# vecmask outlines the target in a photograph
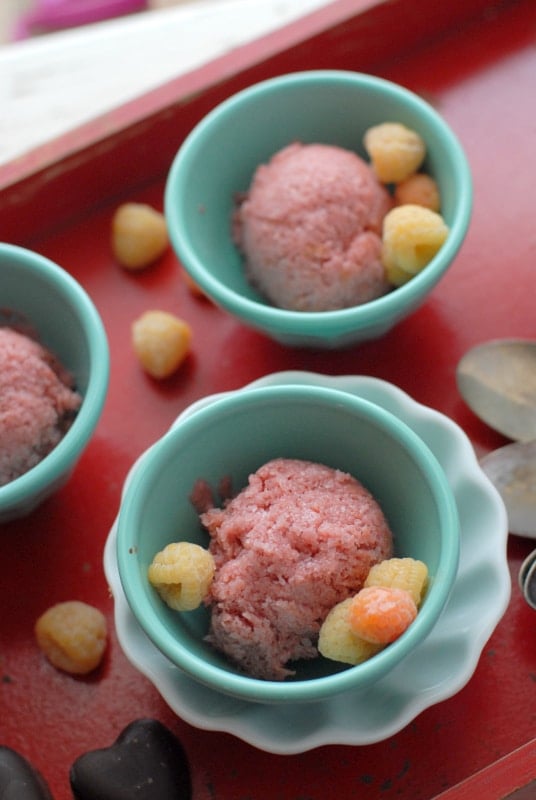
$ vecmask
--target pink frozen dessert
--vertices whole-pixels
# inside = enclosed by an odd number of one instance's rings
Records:
[[[70,376],[60,365],[55,357],[33,339],[8,327],[0,327],[0,486],[5,485],[28,471],[44,458],[58,443],[64,435],[81,403],[81,396],[73,389]]]
[[[377,502],[358,480],[350,475],[317,463],[280,457],[267,463],[250,476],[247,486],[221,509],[213,507],[200,516],[211,537],[210,549],[216,568],[207,603],[211,606],[211,623],[208,640],[248,674],[261,679],[280,680],[294,673],[287,662],[319,656],[316,645],[321,624],[334,605],[359,591],[372,565],[391,556],[393,535]]]
[[[326,311],[359,305],[385,294],[389,289],[381,259],[381,232],[383,218],[392,205],[389,193],[379,182],[368,164],[355,153],[336,146],[294,143],[275,154],[269,162],[258,167],[247,195],[238,206],[233,221],[234,239],[244,258],[246,274],[252,285],[273,304],[284,309],[302,311]]]

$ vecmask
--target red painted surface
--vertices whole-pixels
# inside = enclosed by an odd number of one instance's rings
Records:
[[[536,795],[536,738],[529,742],[461,783],[438,796],[435,800],[474,800],[474,798],[485,798],[485,800],[533,800]]]
[[[459,694],[425,711],[403,731],[384,742],[364,747],[324,747],[309,753],[285,757],[263,753],[231,736],[200,731],[175,718],[153,687],[129,665],[114,637],[112,606],[102,569],[102,549],[118,506],[122,482],[133,461],[190,402],[206,394],[237,387],[273,371],[296,368],[335,374],[369,374],[394,382],[418,400],[448,414],[469,434],[479,455],[505,442],[472,415],[456,391],[455,368],[460,357],[477,342],[500,336],[536,337],[535,288],[536,230],[534,226],[534,99],[536,7],[531,0],[490,4],[475,23],[450,24],[444,34],[414,39],[400,30],[400,3],[379,3],[357,21],[348,12],[344,21],[321,34],[313,33],[295,49],[285,49],[184,104],[182,117],[171,111],[177,141],[183,137],[198,114],[222,94],[270,74],[296,68],[327,66],[367,70],[396,80],[429,98],[453,126],[466,150],[475,178],[475,210],[468,237],[452,268],[422,308],[383,339],[342,352],[322,353],[287,349],[251,332],[205,301],[193,298],[183,284],[172,252],[143,274],[129,275],[114,264],[109,247],[110,219],[120,196],[161,206],[166,168],[161,159],[172,156],[170,132],[162,113],[114,133],[105,145],[96,142],[75,159],[67,154],[54,170],[34,174],[0,192],[2,238],[27,244],[69,269],[89,291],[101,313],[110,339],[112,370],[109,398],[99,428],[69,484],[28,519],[2,526],[0,538],[0,741],[23,753],[43,772],[57,800],[69,800],[68,773],[71,762],[83,751],[108,746],[127,723],[138,716],[156,716],[178,734],[189,754],[194,780],[194,800],[324,800],[328,797],[367,800],[429,800],[532,740],[536,719],[536,617],[517,591],[517,569],[535,542],[511,536],[508,551],[513,584],[511,605],[485,648],[473,678]],[[97,605],[107,614],[112,634],[103,667],[89,679],[75,679],[53,670],[36,649],[32,631],[35,618],[53,602],[75,597]],[[148,306],[169,309],[189,320],[194,332],[193,351],[183,369],[171,380],[158,384],[143,375],[130,349],[130,323]],[[434,16],[428,3],[410,0],[408,25],[418,8]],[[354,38],[356,29],[369,30],[366,48]],[[536,777],[531,749],[521,763]],[[466,3],[444,3],[459,14]],[[139,168],[137,189],[132,181],[133,163]],[[107,183],[100,169],[113,162]],[[387,47],[401,35],[404,47]],[[66,217],[65,191],[73,216]],[[133,152],[147,155],[132,163]],[[348,11],[350,3],[333,4]]]

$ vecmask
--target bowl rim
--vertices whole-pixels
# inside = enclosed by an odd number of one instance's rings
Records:
[[[219,304],[231,312],[261,327],[265,326],[273,331],[317,335],[322,324],[324,336],[337,336],[342,326],[366,328],[382,322],[386,316],[393,315],[425,294],[435,285],[460,248],[469,226],[473,200],[473,184],[468,160],[457,136],[444,118],[425,100],[412,91],[392,81],[366,73],[343,70],[320,70],[298,71],[267,79],[240,90],[217,105],[196,124],[182,143],[173,160],[167,177],[164,195],[164,211],[168,224],[170,238],[182,265],[195,281]],[[211,135],[213,126],[233,114],[238,109],[275,91],[319,82],[324,83],[343,84],[350,87],[373,89],[403,100],[441,134],[441,138],[451,154],[455,173],[459,178],[462,188],[447,240],[425,269],[421,271],[405,284],[380,297],[362,304],[342,309],[323,311],[294,311],[280,308],[258,299],[252,299],[230,289],[209,272],[192,247],[183,225],[179,224],[176,198],[187,197],[188,188],[183,170]]]
[[[39,270],[40,275],[62,295],[74,311],[81,324],[88,347],[90,364],[87,387],[79,410],[70,428],[50,453],[27,472],[0,488],[0,512],[4,513],[46,492],[48,486],[62,478],[72,467],[92,435],[101,414],[107,394],[110,372],[110,358],[108,342],[103,322],[93,302],[81,284],[63,268],[45,256],[21,246],[0,242],[0,260],[9,260],[30,271]]]
[[[116,553],[120,580],[128,603],[135,618],[156,647],[175,665],[195,680],[215,690],[246,700],[269,703],[314,701],[355,688],[364,688],[379,679],[388,672],[428,635],[446,603],[457,572],[460,546],[460,528],[457,506],[446,476],[435,456],[419,436],[392,413],[369,401],[338,389],[291,383],[282,385],[247,388],[242,392],[225,395],[181,420],[147,450],[125,488],[117,520]],[[440,553],[438,568],[430,587],[426,604],[420,612],[415,623],[395,642],[368,661],[356,666],[350,666],[330,675],[306,680],[268,681],[233,672],[206,662],[189,651],[180,641],[169,634],[159,617],[145,600],[143,586],[145,580],[136,560],[137,542],[134,534],[137,513],[144,502],[144,494],[156,479],[160,465],[179,446],[183,437],[192,435],[216,414],[236,413],[245,405],[267,402],[274,398],[289,399],[293,402],[312,402],[343,406],[353,414],[370,416],[374,423],[394,436],[411,455],[427,478],[435,500],[441,522]]]

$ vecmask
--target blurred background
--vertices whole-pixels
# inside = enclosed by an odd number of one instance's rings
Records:
[[[51,7],[56,3],[65,7],[70,0],[0,0],[0,45],[13,41],[17,34],[17,30],[22,22],[26,19],[28,14],[33,13],[38,9],[42,9],[47,6]],[[138,5],[148,11],[155,9],[195,3],[199,0],[139,0]],[[106,7],[106,0],[96,0],[95,6]],[[31,35],[39,35],[36,30]],[[75,7],[78,0],[73,0]],[[84,1],[89,5],[89,0]]]
[[[0,98],[3,104],[0,119],[0,174],[4,165],[14,164],[18,159],[91,121],[102,119],[104,115],[147,93],[323,6],[331,0],[0,0]]]

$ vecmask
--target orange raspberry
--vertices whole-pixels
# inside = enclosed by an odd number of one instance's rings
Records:
[[[435,212],[440,212],[440,195],[438,186],[435,180],[427,174],[423,173],[414,173],[404,181],[396,185],[394,192],[394,196],[395,200],[398,205],[412,204],[423,206]]]
[[[349,610],[349,623],[353,634],[367,641],[378,644],[387,644],[393,642],[404,632],[417,616],[417,607],[410,592],[406,590],[392,587],[371,586],[362,589],[352,600]]]

